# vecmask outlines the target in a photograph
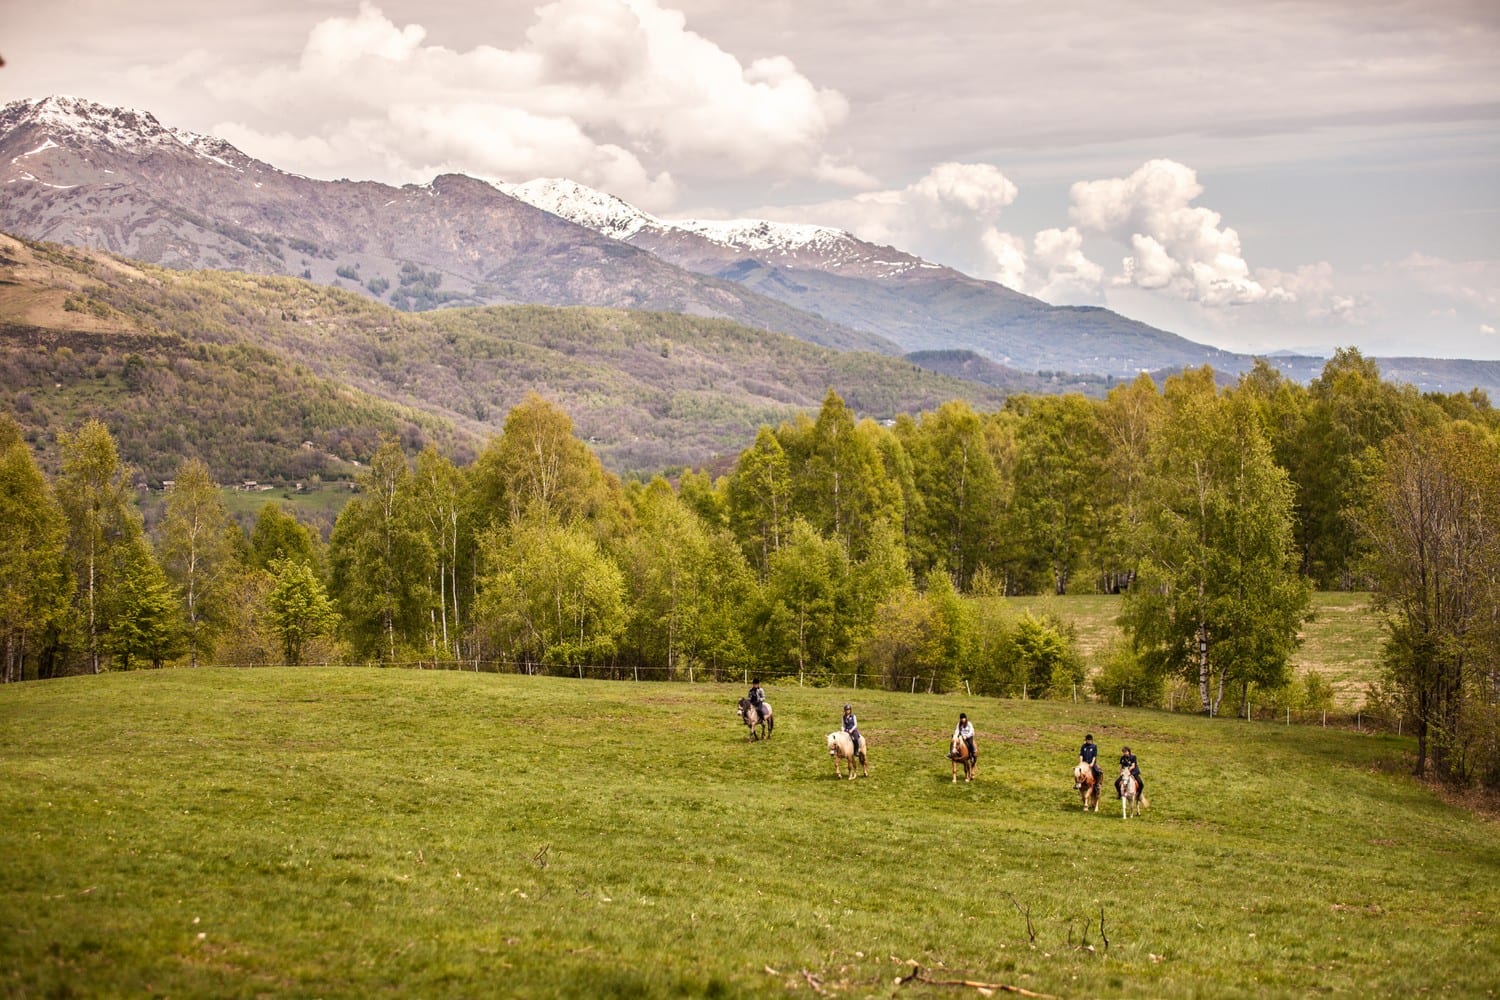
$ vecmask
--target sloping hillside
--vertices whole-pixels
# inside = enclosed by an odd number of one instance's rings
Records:
[[[352,293],[290,278],[164,269],[81,251],[0,237],[0,321],[7,323],[2,358],[10,375],[0,387],[0,404],[17,414],[48,459],[52,436],[88,415],[100,416],[121,436],[125,456],[151,479],[167,478],[184,456],[201,455],[223,479],[331,473],[315,459],[326,452],[348,460],[368,457],[381,433],[399,434],[412,447],[429,440],[462,454],[499,430],[509,409],[533,390],[561,404],[601,458],[618,471],[651,471],[732,456],[752,441],[757,427],[818,406],[831,387],[863,416],[888,417],[963,397],[984,408],[999,405],[1003,391],[926,371],[909,361],[885,355],[828,350],[794,338],[721,321],[664,313],[522,306],[403,313]]]

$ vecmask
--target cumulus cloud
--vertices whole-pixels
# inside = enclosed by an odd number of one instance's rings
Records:
[[[1082,231],[1107,237],[1130,247],[1131,253],[1123,261],[1117,283],[1167,292],[1212,307],[1294,299],[1288,288],[1263,282],[1250,268],[1242,253],[1238,232],[1223,224],[1219,213],[1193,203],[1204,191],[1193,169],[1171,160],[1160,159],[1147,162],[1128,177],[1078,182],[1071,186],[1070,218]]]
[[[480,45],[462,52],[430,44],[421,24],[398,25],[368,1],[352,16],[330,17],[313,26],[295,65],[274,65],[254,74],[230,73],[204,81],[219,99],[249,107],[249,113],[214,130],[257,155],[308,173],[400,181],[425,180],[432,169],[451,169],[504,181],[564,175],[657,210],[671,203],[676,188],[669,168],[712,170],[720,176],[747,176],[770,171],[859,187],[870,186],[869,175],[830,156],[821,148],[827,136],[848,114],[848,102],[835,90],[818,87],[784,57],[772,56],[745,63],[687,27],[685,16],[652,0],[557,0],[538,8],[523,41],[512,50]],[[275,130],[258,124],[277,115]]]
[[[986,241],[999,235],[997,224],[1001,212],[1018,197],[1018,188],[998,168],[988,164],[947,162],[932,167],[925,175],[905,187],[865,190],[846,198],[814,204],[763,207],[752,214],[775,220],[814,223],[842,228],[869,242],[888,245],[988,277],[993,265]],[[847,181],[860,182],[862,175],[848,174]]]

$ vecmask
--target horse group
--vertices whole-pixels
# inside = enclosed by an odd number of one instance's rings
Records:
[[[866,741],[861,733],[857,748],[848,733],[837,731],[827,734],[828,750],[834,764],[836,778],[847,778],[852,781],[856,776],[856,764],[865,778],[869,776]],[[763,704],[764,712],[745,697],[738,701],[738,715],[749,730],[749,740],[769,739],[774,731],[774,715],[768,702]],[[1090,765],[1079,763],[1073,770],[1074,788],[1080,793],[1083,811],[1097,811],[1100,794],[1099,784]],[[963,769],[965,781],[970,783],[977,775],[977,760],[964,740],[953,737],[947,757],[950,761],[952,781],[956,784],[959,767]],[[1120,780],[1122,817],[1139,816],[1141,808],[1147,805],[1134,776],[1128,768],[1122,768]]]
[[[1073,770],[1074,787],[1080,794],[1083,812],[1092,811],[1097,813],[1100,794],[1099,783],[1096,779],[1091,765],[1080,762]],[[1141,808],[1148,805],[1140,791],[1138,781],[1128,767],[1122,767],[1119,782],[1122,805],[1122,818],[1127,818],[1132,815],[1139,817]]]

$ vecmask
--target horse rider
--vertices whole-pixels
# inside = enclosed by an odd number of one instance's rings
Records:
[[[1143,796],[1143,782],[1138,765],[1137,759],[1128,746],[1123,746],[1120,758],[1120,766],[1122,771],[1128,768],[1136,783],[1137,797]],[[1118,797],[1122,797],[1121,778],[1116,778],[1115,787]]]
[[[749,702],[757,711],[763,721],[769,713],[769,708],[760,680],[757,676],[752,682],[747,697]]]
[[[1096,787],[1102,780],[1103,773],[1097,762],[1098,748],[1093,739],[1092,734],[1086,734],[1084,741],[1080,748],[1079,755],[1079,762],[1090,766]]]
[[[967,745],[970,762],[977,764],[977,750],[975,744],[975,731],[966,714],[961,712],[953,737],[954,740],[961,740]]]
[[[842,730],[850,737],[853,747],[853,752],[857,755],[859,751],[859,745],[861,737],[857,727],[857,720],[849,703],[843,705]]]

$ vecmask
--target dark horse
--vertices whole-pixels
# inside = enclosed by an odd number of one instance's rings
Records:
[[[754,741],[759,738],[770,738],[774,729],[774,717],[770,704],[766,702],[762,702],[763,713],[746,698],[740,698],[738,705],[739,715],[750,731],[750,740]],[[756,731],[758,726],[761,730],[758,735]]]

